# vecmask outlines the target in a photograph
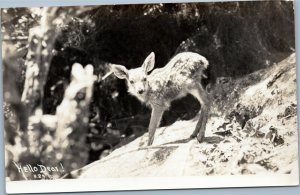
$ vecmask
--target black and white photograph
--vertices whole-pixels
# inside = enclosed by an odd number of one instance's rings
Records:
[[[1,8],[3,94],[5,177],[7,193],[28,193],[135,190],[280,186],[299,186],[296,73],[294,1],[251,1],[125,4],[70,6]]]

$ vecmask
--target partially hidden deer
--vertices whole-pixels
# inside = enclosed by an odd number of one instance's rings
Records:
[[[164,111],[168,109],[172,101],[190,94],[194,96],[198,100],[201,105],[200,116],[194,131],[193,132],[190,137],[193,138],[197,137],[198,142],[202,142],[205,135],[206,123],[207,123],[210,104],[208,94],[202,85],[201,80],[205,78],[204,70],[208,68],[209,63],[206,58],[196,53],[188,52],[179,53],[170,60],[168,64],[161,68],[155,68],[149,75],[148,73],[154,68],[155,60],[155,54],[152,52],[145,60],[141,67],[128,70],[125,66],[119,65],[112,65],[111,70],[119,79],[125,79],[128,87],[128,92],[139,99],[139,100],[152,108],[151,118],[148,130],[149,134],[148,142],[148,146],[153,144],[154,136],[156,129],[159,125]]]

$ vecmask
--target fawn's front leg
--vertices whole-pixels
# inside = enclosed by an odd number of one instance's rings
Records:
[[[166,109],[164,109],[160,107],[154,107],[153,105],[152,110],[151,117],[149,126],[148,131],[149,135],[148,142],[148,146],[152,145],[153,141],[154,141],[154,137],[156,129],[159,125],[163,114],[165,110]]]

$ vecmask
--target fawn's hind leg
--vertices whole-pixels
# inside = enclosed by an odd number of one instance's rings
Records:
[[[197,137],[197,139],[199,142],[203,141],[204,136],[205,134],[206,124],[208,119],[210,104],[208,96],[208,94],[205,89],[204,90],[201,84],[197,84],[196,89],[195,89],[191,92],[193,96],[195,96],[198,100],[201,105],[201,107],[200,116],[194,131],[190,137],[192,138]]]

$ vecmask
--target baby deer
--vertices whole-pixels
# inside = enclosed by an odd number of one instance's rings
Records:
[[[153,51],[145,60],[141,67],[133,69],[127,70],[126,67],[119,65],[112,65],[112,72],[120,79],[126,79],[128,87],[128,92],[135,96],[147,105],[150,105],[152,109],[151,117],[148,131],[149,133],[148,145],[152,144],[154,140],[154,136],[156,129],[159,125],[164,111],[168,109],[172,101],[190,94],[194,96],[198,100],[201,105],[200,117],[194,131],[190,137],[192,138],[197,137],[199,142],[203,141],[207,120],[208,119],[209,105],[210,104],[207,92],[201,84],[201,80],[206,77],[203,71],[207,68],[209,64],[206,58],[196,53],[188,52],[179,53],[179,54],[172,58],[168,64],[162,68],[158,68],[152,71],[152,73],[148,75],[149,72],[154,68],[155,56]]]

